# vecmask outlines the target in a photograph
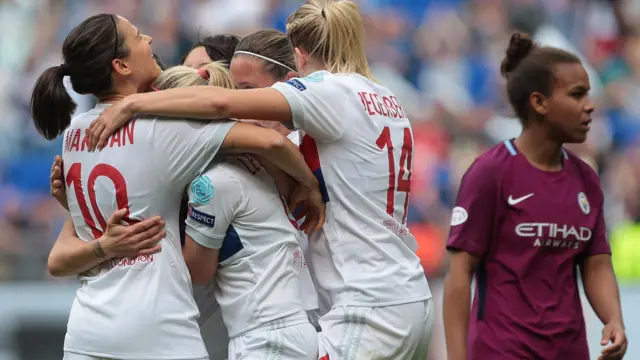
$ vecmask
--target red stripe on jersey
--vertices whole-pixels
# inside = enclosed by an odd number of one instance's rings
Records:
[[[303,155],[306,162],[310,169],[314,172],[320,169],[320,162],[317,144],[314,139],[309,136],[305,134],[302,139],[300,146],[300,150]]]
[[[301,142],[300,146],[300,150],[307,164],[311,170],[318,180],[323,198],[323,200],[325,203],[329,202],[329,197],[325,182],[320,165],[319,152],[315,140],[308,135],[304,135]]]

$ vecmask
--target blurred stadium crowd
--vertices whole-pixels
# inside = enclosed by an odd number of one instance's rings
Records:
[[[624,280],[640,276],[640,265],[634,265],[640,257],[640,236],[640,36],[633,25],[640,25],[640,0],[361,0],[360,4],[366,23],[369,56],[377,79],[397,94],[404,107],[410,111],[414,125],[415,151],[411,206],[409,221],[421,244],[420,254],[430,279],[441,277],[446,260],[444,248],[451,208],[461,176],[476,156],[497,142],[519,135],[520,125],[513,117],[503,94],[503,81],[498,74],[498,65],[511,32],[517,30],[529,32],[540,42],[578,52],[588,65],[598,110],[588,142],[573,149],[600,171],[607,203],[606,211],[617,273]],[[49,195],[48,177],[53,156],[60,153],[61,141],[48,142],[34,131],[28,110],[29,94],[37,76],[47,67],[61,63],[60,45],[67,33],[83,19],[95,13],[105,12],[121,14],[152,37],[154,51],[166,64],[176,64],[198,37],[220,33],[243,35],[262,28],[283,29],[286,16],[302,1],[284,0],[0,0],[0,202],[0,281],[47,280],[46,257],[66,214]],[[93,107],[93,98],[78,95],[79,112]]]

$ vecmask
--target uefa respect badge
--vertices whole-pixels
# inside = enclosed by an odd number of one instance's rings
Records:
[[[190,188],[192,196],[192,202],[202,205],[208,204],[213,197],[214,193],[214,188],[209,177],[199,175],[191,184]]]

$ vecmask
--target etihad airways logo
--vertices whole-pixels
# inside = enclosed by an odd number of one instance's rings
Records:
[[[580,243],[590,241],[592,236],[592,229],[585,227],[576,227],[564,224],[548,223],[521,223],[516,226],[515,231],[517,235],[521,237],[534,239],[533,246],[538,247],[569,248],[578,249]]]

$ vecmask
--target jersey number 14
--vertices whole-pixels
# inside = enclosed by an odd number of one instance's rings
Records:
[[[404,132],[402,150],[399,163],[399,173],[396,180],[395,162],[394,153],[394,148],[391,137],[391,133],[389,127],[384,128],[376,143],[381,150],[386,147],[388,152],[389,172],[389,187],[387,191],[387,198],[386,211],[389,216],[394,217],[395,201],[395,197],[396,191],[406,193],[404,205],[404,210],[401,225],[406,223],[408,203],[411,186],[411,173],[413,146],[413,140],[410,128],[404,128]]]

